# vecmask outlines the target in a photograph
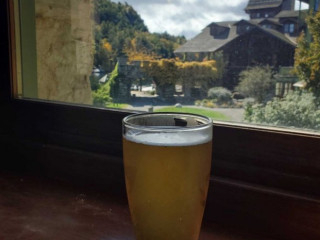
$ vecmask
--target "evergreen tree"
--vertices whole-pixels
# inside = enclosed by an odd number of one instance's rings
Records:
[[[263,103],[271,100],[274,94],[275,84],[275,79],[273,78],[273,74],[272,69],[268,66],[258,66],[242,71],[239,76],[241,80],[236,88],[236,90],[243,94],[247,97],[251,97],[255,99],[259,103]]]

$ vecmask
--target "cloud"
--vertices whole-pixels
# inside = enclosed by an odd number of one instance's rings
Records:
[[[184,35],[188,38],[191,38],[200,33],[203,28],[213,22],[238,20],[243,19],[248,19],[248,16],[244,10],[249,0],[238,0],[226,1],[222,0],[218,1],[206,0],[130,0],[120,0],[120,2],[126,2],[134,8],[141,16],[148,28],[150,32],[167,32],[173,35]]]

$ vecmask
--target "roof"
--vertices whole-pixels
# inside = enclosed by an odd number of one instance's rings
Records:
[[[288,35],[282,33],[276,30],[262,27],[256,24],[256,28],[257,27],[261,30],[266,32],[283,41],[291,45],[295,46],[296,44],[296,42],[291,39],[293,38],[289,38]],[[248,22],[252,23],[251,24],[255,22],[256,21],[249,20]],[[265,19],[260,22],[263,22],[264,20],[268,20],[270,19]]]
[[[268,22],[276,25],[280,25],[283,26],[279,23],[279,19],[277,18],[255,18],[257,19],[243,20],[250,23],[254,25],[260,25],[264,23],[264,22]]]
[[[306,86],[306,82],[304,81],[299,81],[293,84],[294,87],[302,88],[305,88]]]
[[[237,25],[240,23],[246,23],[254,26],[254,28],[264,32],[275,37],[284,42],[294,47],[296,46],[296,43],[286,35],[278,31],[271,29],[264,28],[258,25],[259,21],[253,20],[255,21],[249,20],[239,20],[241,21],[227,22],[215,22],[210,24],[202,30],[202,32],[192,39],[188,41],[173,52],[178,53],[184,53],[188,52],[190,53],[213,52],[217,51],[228,43],[234,40],[240,36],[237,32]],[[224,38],[215,38],[211,33],[211,27],[214,25],[228,27],[229,29],[227,36]]]
[[[261,27],[262,30],[267,32],[275,37],[276,37],[281,40],[293,46],[296,46],[296,43],[292,41],[292,40],[287,37],[288,36],[276,30],[272,29],[265,28]]]
[[[188,41],[177,49],[175,51],[176,53],[183,52],[214,52],[216,51],[223,46],[237,37],[236,28],[232,26],[237,22],[233,22],[229,21],[227,22],[220,22],[212,23],[202,30],[202,32],[192,39]],[[230,28],[227,38],[215,38],[211,35],[210,28],[213,24],[221,26]]]
[[[104,82],[108,81],[108,74],[106,74],[98,80],[100,84],[101,83],[106,83]]]
[[[246,6],[245,10],[252,10],[266,8],[274,8],[279,7],[282,3],[284,1],[280,0],[249,0],[247,7]]]
[[[224,21],[222,22],[214,22],[208,25],[209,26],[212,24],[214,24],[225,27],[229,27],[234,24],[238,22],[239,21]]]
[[[291,18],[289,17],[298,18],[299,16],[299,11],[293,11],[285,10],[280,12],[274,17],[277,18]]]
[[[278,26],[282,26],[283,25],[279,23],[278,19],[272,18],[269,18],[265,19],[260,19],[261,21],[257,24],[261,24],[259,25],[266,23],[270,23]]]

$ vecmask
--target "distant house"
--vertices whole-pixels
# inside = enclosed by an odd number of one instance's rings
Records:
[[[292,66],[294,62],[294,54],[297,38],[301,31],[305,29],[305,24],[303,20],[305,13],[304,11],[294,11],[294,0],[249,0],[248,4],[244,11],[250,15],[250,20],[231,21],[221,22],[213,22],[203,29],[202,32],[175,50],[175,54],[182,59],[189,60],[201,60],[205,58],[211,59],[215,57],[215,53],[222,51],[224,59],[227,64],[223,83],[226,87],[233,88],[238,82],[238,74],[249,66],[262,65],[269,65],[277,68],[280,66]]]
[[[101,84],[107,83],[106,82],[108,81],[109,77],[109,76],[110,75],[106,74],[97,81]]]

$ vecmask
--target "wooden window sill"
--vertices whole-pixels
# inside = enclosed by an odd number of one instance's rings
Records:
[[[1,224],[0,239],[12,239],[35,240],[42,239],[51,240],[61,239],[75,240],[86,239],[123,240],[134,239],[133,228],[130,220],[130,216],[126,200],[123,198],[118,198],[109,195],[102,191],[96,191],[91,189],[76,187],[69,184],[29,175],[15,174],[6,172],[0,174],[0,220]],[[208,223],[204,222],[199,240],[207,240],[211,239],[220,240],[252,240],[257,239],[264,240],[271,239],[266,237],[238,230],[213,223]]]
[[[241,229],[240,233],[247,232],[282,240],[320,239],[320,194],[319,159],[318,149],[320,137],[318,133],[313,134],[289,131],[281,131],[271,128],[267,129],[228,124],[214,124],[213,135],[212,183],[209,190],[204,226],[215,224],[226,227],[228,233],[230,228]],[[83,106],[55,103],[33,100],[16,100],[12,101],[0,135],[0,142],[4,150],[3,155],[7,154],[11,157],[2,161],[2,165],[8,169],[40,175],[46,178],[57,179],[90,189],[94,186],[102,193],[106,193],[109,197],[126,199],[122,161],[121,130],[121,121],[129,112],[90,108]]]

